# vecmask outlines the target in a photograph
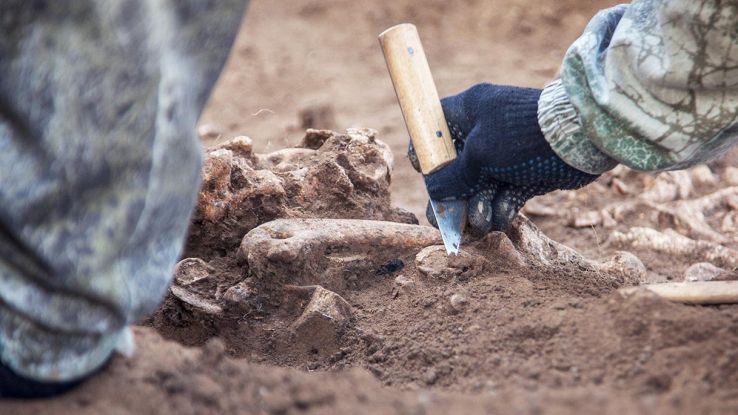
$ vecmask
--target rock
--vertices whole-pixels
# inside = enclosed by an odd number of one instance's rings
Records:
[[[209,278],[213,270],[206,262],[199,258],[186,258],[176,264],[174,272],[174,282],[179,285],[183,286],[187,286],[206,279]]]
[[[690,266],[685,272],[685,281],[691,282],[698,281],[710,281],[715,279],[719,275],[725,271],[721,268],[717,267],[710,263],[704,262],[696,263]]]
[[[719,179],[712,171],[707,165],[699,165],[689,169],[692,180],[697,185],[704,186],[712,186],[718,183]]]
[[[738,184],[738,167],[728,166],[723,173],[725,182],[729,185],[733,186],[737,186]]]
[[[451,307],[454,312],[458,313],[462,311],[466,308],[469,303],[468,297],[462,293],[456,293],[452,295],[449,300]]]
[[[328,130],[307,129],[305,135],[302,140],[298,147],[312,149],[316,150],[323,146],[323,145],[328,138],[330,138],[333,133],[332,131]]]
[[[437,371],[433,368],[428,368],[422,376],[422,380],[428,385],[433,385],[437,381],[439,376]]]
[[[612,228],[616,226],[617,226],[617,222],[612,216],[606,209],[602,209],[599,213],[600,213],[602,220],[602,226],[605,228]]]
[[[725,233],[728,232],[735,232],[736,228],[738,212],[733,211],[726,213],[721,222],[720,230]]]
[[[543,204],[534,198],[526,203],[523,208],[523,212],[527,215],[531,216],[544,217],[554,217],[559,215],[558,211],[552,207]]]
[[[550,266],[553,264],[564,264],[582,269],[593,268],[593,269],[600,268],[598,264],[584,257],[574,250],[549,238],[542,232],[528,219],[522,215],[518,215],[513,221],[510,229],[506,232],[506,236],[510,239],[514,248],[527,262],[544,266]]]
[[[295,166],[308,164],[310,159],[316,155],[316,151],[311,149],[303,148],[286,148],[267,154],[258,156],[261,166],[273,172],[285,173],[294,170]]]
[[[502,232],[490,232],[485,236],[483,240],[488,252],[486,256],[487,260],[494,263],[498,267],[509,267],[516,268],[525,265],[525,261],[520,253],[506,234]]]
[[[238,136],[225,142],[219,147],[232,151],[234,154],[245,157],[251,157],[253,150],[253,142],[251,138],[247,136]]]
[[[583,213],[575,214],[570,222],[570,226],[577,228],[591,227],[600,225],[602,222],[602,216],[600,212],[596,211],[589,211]]]
[[[738,272],[726,270],[713,265],[713,264],[706,262],[699,263],[696,263],[690,266],[685,272],[685,281],[689,282],[708,281],[729,281],[738,279]]]
[[[398,275],[394,280],[395,284],[401,287],[406,288],[414,288],[415,284],[415,283],[412,278],[407,277],[403,275]]]
[[[461,250],[458,255],[447,255],[444,245],[434,245],[422,249],[415,257],[415,264],[418,270],[424,275],[431,278],[448,279],[452,278],[465,279],[477,274],[483,271],[484,259],[477,255]]]
[[[639,197],[644,200],[659,203],[668,202],[674,200],[688,198],[693,189],[692,179],[689,173],[685,171],[669,171],[667,172],[659,173],[656,178],[646,183],[644,191]]]
[[[630,186],[629,186],[619,178],[616,177],[612,179],[611,185],[611,189],[617,193],[621,195],[628,195],[633,193],[633,191]]]
[[[248,303],[255,297],[256,291],[251,286],[249,281],[242,281],[227,289],[221,299],[231,306],[242,307],[247,307]]]
[[[616,254],[607,261],[602,264],[603,267],[609,271],[613,271],[621,273],[626,276],[631,280],[641,281],[645,280],[647,269],[641,260],[633,254],[627,251],[617,251]]]
[[[332,355],[340,350],[339,343],[341,337],[350,326],[352,315],[350,305],[339,295],[322,287],[316,286],[310,301],[299,318],[289,326],[294,335],[295,340],[304,346],[306,350],[310,350],[322,356],[328,356]]]
[[[416,286],[414,280],[404,275],[399,275],[394,279],[395,287],[392,294],[396,297],[401,293],[405,294],[405,295],[409,294],[414,291]]]

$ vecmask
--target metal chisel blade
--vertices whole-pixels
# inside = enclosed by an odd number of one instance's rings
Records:
[[[446,201],[435,201],[431,199],[430,202],[448,255],[458,255],[461,242],[461,234],[466,212],[466,202],[462,200]]]

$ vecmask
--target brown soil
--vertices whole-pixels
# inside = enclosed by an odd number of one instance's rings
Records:
[[[452,261],[420,247],[439,243],[433,232],[414,224],[411,215],[388,202],[421,215],[425,208],[422,185],[403,156],[405,132],[374,36],[387,26],[408,19],[419,25],[442,96],[481,80],[539,86],[554,74],[564,49],[605,2],[408,1],[352,2],[346,0],[281,2],[255,1],[204,122],[221,127],[224,137],[211,139],[203,187],[185,256],[199,258],[179,264],[171,294],[153,317],[136,329],[138,351],[132,359],[116,358],[106,371],[67,396],[43,402],[0,404],[0,413],[230,414],[365,413],[431,414],[484,413],[568,414],[573,413],[738,413],[738,306],[691,306],[671,303],[644,292],[624,298],[617,288],[649,281],[682,280],[687,267],[705,258],[671,255],[616,243],[612,235],[643,226],[663,231],[673,228],[682,235],[735,250],[735,230],[727,226],[738,205],[732,198],[704,211],[708,224],[728,239],[715,242],[689,223],[640,203],[608,223],[599,212],[640,199],[652,189],[665,189],[657,206],[694,200],[726,187],[735,158],[725,158],[711,167],[718,182],[698,183],[696,173],[671,196],[673,179],[619,170],[578,192],[559,192],[538,199],[528,215],[551,238],[582,252],[589,260],[539,234],[521,217],[509,234],[464,241],[465,256]],[[365,130],[346,134],[304,133],[304,127],[341,129],[354,125],[375,127],[397,159],[391,178],[384,145]],[[607,261],[624,248],[646,264],[642,272],[634,265],[612,267]],[[301,143],[302,148],[263,155],[252,152],[245,141],[225,142],[241,132],[252,136],[259,153]],[[591,226],[568,226],[591,211],[601,215]],[[337,219],[390,220],[377,228]],[[317,225],[308,218],[329,218],[344,228]]]

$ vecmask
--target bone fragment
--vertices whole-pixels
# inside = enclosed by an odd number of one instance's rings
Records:
[[[667,283],[649,284],[641,286],[621,288],[619,292],[624,295],[631,295],[643,290],[647,290],[670,301],[693,304],[721,304],[738,303],[738,281],[708,281],[704,282],[685,282]]]
[[[702,261],[714,263],[721,267],[732,268],[738,267],[738,251],[728,248],[716,243],[692,239],[670,230],[663,233],[651,228],[633,227],[626,234],[616,231],[611,234],[611,241],[616,244],[628,246],[637,249],[648,249],[671,256],[688,256]]]
[[[440,233],[431,227],[380,221],[341,219],[280,219],[262,225],[252,230],[243,238],[239,254],[247,261],[251,271],[261,285],[277,289],[283,284],[309,285],[317,284],[332,290],[339,290],[345,287],[347,277],[352,275],[362,277],[375,274],[387,264],[392,263],[398,264],[397,260],[414,254],[424,247],[441,243]]]

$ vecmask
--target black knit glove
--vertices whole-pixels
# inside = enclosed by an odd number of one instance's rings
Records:
[[[542,90],[487,84],[478,84],[456,96],[443,98],[442,105],[459,157],[446,167],[426,177],[426,183],[430,197],[435,200],[468,199],[468,218],[472,233],[482,235],[494,230],[505,231],[516,214],[528,199],[558,189],[577,189],[593,181],[599,176],[585,173],[568,165],[554,153],[541,132],[537,117],[538,100]],[[411,143],[407,153],[415,169],[419,171],[419,165]],[[435,218],[429,206],[426,214],[430,222],[436,227]]]

